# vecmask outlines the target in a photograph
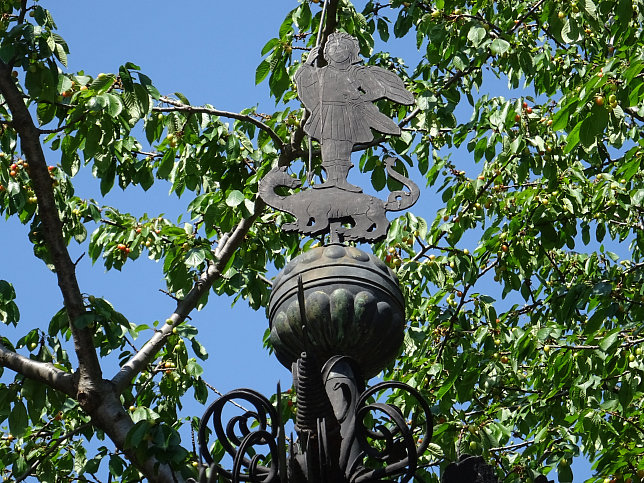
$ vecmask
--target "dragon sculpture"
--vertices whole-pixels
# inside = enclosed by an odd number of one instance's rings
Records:
[[[289,213],[297,218],[295,222],[282,225],[283,231],[293,231],[314,237],[329,231],[330,221],[338,221],[351,225],[350,227],[340,226],[337,230],[339,235],[346,241],[354,241],[373,242],[385,236],[389,226],[389,222],[385,215],[387,211],[400,211],[409,208],[417,201],[420,191],[416,184],[393,169],[395,158],[387,158],[385,164],[389,176],[406,186],[410,191],[400,190],[391,192],[386,202],[371,195],[347,191],[335,186],[327,188],[323,191],[315,190],[305,190],[289,196],[278,195],[274,190],[281,186],[293,189],[301,186],[301,181],[289,175],[284,168],[276,168],[267,174],[259,188],[259,195],[269,205],[276,209]]]

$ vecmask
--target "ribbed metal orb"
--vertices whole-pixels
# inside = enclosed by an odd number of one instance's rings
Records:
[[[321,365],[334,355],[345,355],[354,358],[367,378],[375,376],[397,356],[404,334],[404,301],[395,275],[381,260],[354,247],[339,245],[331,245],[312,249],[289,262],[275,280],[269,304],[270,339],[279,361],[289,369],[303,351],[313,352]],[[306,320],[306,327],[309,343],[305,345],[298,299],[298,278],[301,274],[303,282]]]

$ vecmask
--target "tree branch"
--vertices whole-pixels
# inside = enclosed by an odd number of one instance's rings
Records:
[[[508,446],[491,448],[487,451],[493,452],[508,451],[514,451],[514,450],[529,446],[535,442],[534,440],[531,440],[511,445]]]
[[[47,385],[74,398],[76,397],[74,375],[58,369],[51,364],[37,361],[30,359],[10,350],[0,343],[0,366],[8,368],[28,378]]]
[[[69,320],[79,367],[76,375],[69,375],[74,385],[67,387],[70,394],[92,418],[93,423],[110,437],[117,447],[124,450],[128,457],[145,475],[150,482],[176,483],[176,478],[169,466],[161,464],[153,455],[141,461],[133,450],[125,448],[126,436],[134,423],[123,407],[111,384],[103,379],[92,335],[89,329],[78,329],[74,324],[75,319],[86,312],[81,292],[76,278],[75,267],[69,255],[62,233],[62,225],[55,202],[52,182],[39,138],[39,133],[12,76],[11,68],[0,60],[0,92],[6,101],[12,114],[15,129],[19,136],[21,148],[30,166],[30,176],[37,198],[39,215],[43,225],[43,235],[53,262]],[[27,364],[25,360],[8,357],[10,363],[36,376],[45,372],[36,370],[38,366]],[[42,378],[43,382],[48,382],[48,378]]]
[[[154,456],[150,456],[143,460],[137,458],[136,449],[126,446],[126,437],[134,425],[131,418],[124,408],[118,395],[109,381],[104,381],[100,386],[101,407],[92,414],[92,423],[103,430],[115,444],[118,449],[122,451],[130,461],[134,462],[137,467],[145,476],[147,481],[158,483],[177,483],[178,479],[167,464],[161,464]]]
[[[338,0],[325,0],[327,4],[326,7],[326,15],[324,27],[320,44],[320,51],[322,52],[329,36],[335,31],[337,24],[337,16]]]
[[[167,338],[172,334],[172,329],[182,322],[197,305],[199,301],[212,285],[220,276],[229,259],[240,245],[256,219],[266,206],[260,198],[255,201],[255,213],[252,217],[242,220],[233,231],[222,237],[222,243],[215,250],[216,261],[210,263],[188,294],[178,302],[173,314],[167,320],[171,322],[163,325],[146,343],[137,354],[124,364],[111,380],[118,395],[130,384],[131,380],[149,364],[166,342]]]
[[[170,105],[174,107],[160,107],[158,106],[151,109],[155,112],[174,112],[179,111],[191,113],[200,113],[230,118],[250,123],[265,131],[277,145],[279,149],[284,149],[284,142],[274,130],[266,124],[254,117],[233,112],[219,110],[212,108],[191,106],[162,95],[160,101]]]
[[[17,87],[10,68],[6,63],[0,61],[0,92],[5,99],[11,112],[15,129],[19,136],[21,148],[30,166],[30,175],[37,199],[39,215],[43,225],[43,235],[54,264],[57,278],[69,319],[76,353],[79,363],[79,374],[77,394],[75,396],[84,409],[89,409],[98,403],[92,396],[95,387],[102,378],[102,372],[94,346],[91,332],[87,329],[79,329],[75,327],[74,320],[86,312],[76,277],[75,266],[69,255],[62,233],[62,225],[54,197],[53,186],[39,138],[39,132],[25,104],[22,94]]]
[[[633,117],[640,121],[644,122],[644,117],[640,115],[639,114],[638,110],[632,107],[625,107],[623,110]]]

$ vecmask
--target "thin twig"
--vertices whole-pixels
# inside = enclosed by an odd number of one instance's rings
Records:
[[[529,446],[535,442],[535,440],[531,440],[511,445],[508,446],[491,448],[487,451],[493,452],[506,451],[510,451],[518,449]]]
[[[210,384],[204,380],[205,385],[214,392],[220,396],[224,396],[224,394],[220,392],[220,391]],[[239,404],[232,400],[231,399],[230,403],[246,412],[250,412],[248,409]]]
[[[169,292],[163,289],[158,289],[159,291],[163,293],[177,302],[181,302],[181,299],[177,297]]]
[[[45,452],[41,458],[36,459],[22,475],[15,480],[17,483],[27,478],[41,462],[48,458],[64,441],[74,436],[82,431],[93,424],[89,422],[83,424],[80,426],[56,439],[53,446],[49,450]]]
[[[181,111],[191,113],[200,113],[230,118],[250,123],[265,131],[278,146],[282,151],[285,147],[284,142],[274,130],[266,124],[251,116],[212,108],[191,106],[165,96],[161,96],[160,101],[173,107],[160,107],[158,106],[151,109],[155,112],[168,112]]]

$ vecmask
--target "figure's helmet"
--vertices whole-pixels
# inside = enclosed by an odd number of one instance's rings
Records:
[[[324,49],[324,58],[330,63],[334,63],[341,64],[346,63],[353,64],[360,61],[359,52],[359,45],[357,39],[344,32],[334,32],[329,36]]]

